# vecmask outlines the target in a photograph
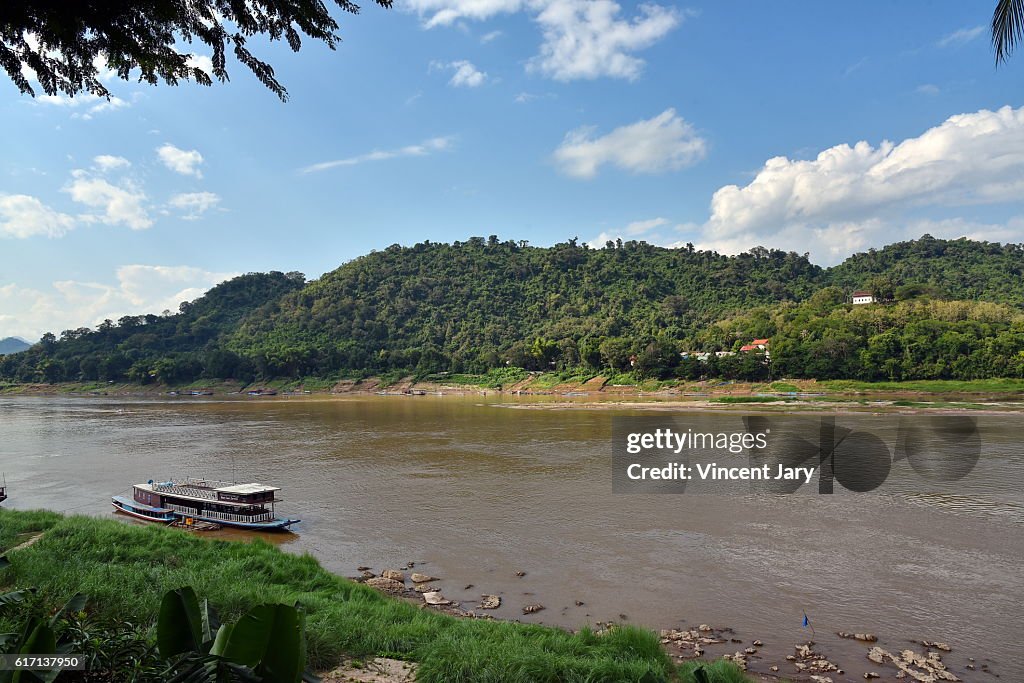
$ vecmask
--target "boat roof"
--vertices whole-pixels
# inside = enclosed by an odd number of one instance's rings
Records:
[[[282,490],[278,487],[270,486],[254,482],[242,483],[190,477],[183,479],[173,479],[166,481],[150,481],[147,485],[139,484],[135,486],[145,487],[151,484],[154,490],[164,487],[178,487],[193,488],[245,495],[259,493],[277,491]]]
[[[227,486],[216,487],[214,490],[227,493],[246,494],[251,494],[264,492],[277,491],[281,489],[277,487],[268,486],[257,483],[247,483],[243,484],[235,484]]]

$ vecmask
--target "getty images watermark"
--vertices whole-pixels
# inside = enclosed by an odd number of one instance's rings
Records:
[[[904,482],[909,476],[925,480],[933,490],[935,485],[955,483],[971,473],[982,452],[982,439],[977,418],[969,416],[907,416],[866,419],[855,416],[795,417],[791,416],[705,417],[689,415],[685,417],[613,417],[613,493],[747,493],[754,491],[785,493],[801,492],[834,493],[837,486],[854,493],[877,490],[896,473]]]

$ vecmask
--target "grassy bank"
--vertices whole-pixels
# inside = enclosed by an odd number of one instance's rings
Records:
[[[47,529],[45,536],[32,546],[10,554],[11,566],[0,572],[0,589],[35,586],[45,601],[55,606],[79,590],[91,597],[90,605],[106,617],[151,623],[164,591],[190,584],[228,620],[236,618],[248,608],[261,602],[300,602],[308,612],[309,656],[314,667],[331,667],[344,656],[387,656],[418,662],[418,681],[531,681],[690,681],[689,668],[679,670],[670,662],[654,632],[627,626],[599,635],[587,629],[574,634],[555,628],[496,621],[455,618],[391,598],[325,571],[313,557],[289,555],[260,540],[247,543],[210,540],[162,527],[131,525],[112,520],[0,509],[0,550],[9,548],[25,533]],[[746,680],[737,669],[723,663],[713,668],[715,682],[732,683]]]
[[[963,393],[986,394],[1024,394],[1024,379],[1002,378],[996,379],[962,380],[916,380],[893,382],[867,382],[855,380],[831,380],[820,382],[819,385],[831,392],[842,393],[915,392],[930,394],[954,394]]]

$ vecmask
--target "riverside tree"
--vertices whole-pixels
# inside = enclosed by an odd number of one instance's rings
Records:
[[[336,49],[338,25],[322,1],[314,0],[107,0],[103,2],[66,2],[62,0],[5,0],[0,3],[0,65],[23,94],[36,95],[29,74],[33,74],[40,87],[47,95],[90,93],[105,98],[111,95],[99,78],[108,68],[125,81],[137,74],[139,82],[175,84],[186,80],[209,86],[214,80],[228,81],[227,56],[228,51],[284,102],[289,96],[270,65],[254,56],[247,47],[247,40],[255,36],[285,41],[294,52],[300,50],[303,35]],[[199,66],[192,52],[180,50],[183,43],[205,45],[211,52],[211,74]],[[360,8],[349,0],[333,0],[343,11],[355,14]],[[389,9],[393,0],[374,0],[379,5]]]

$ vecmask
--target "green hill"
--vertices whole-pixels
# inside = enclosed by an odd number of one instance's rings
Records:
[[[49,335],[26,353],[0,358],[0,377],[17,381],[114,380],[177,382],[222,378],[334,376],[340,373],[481,373],[497,368],[614,370],[661,378],[715,376],[757,379],[769,368],[756,352],[704,363],[680,357],[680,351],[734,351],[755,337],[772,338],[772,369],[796,377],[871,379],[968,379],[1020,375],[1024,364],[1021,308],[1024,303],[1024,247],[963,240],[940,240],[927,236],[856,255],[826,271],[797,254],[759,248],[731,257],[687,247],[671,250],[633,241],[593,249],[573,241],[546,248],[482,237],[452,244],[421,243],[411,247],[394,246],[360,257],[307,284],[299,274],[249,274],[219,285],[172,316],[130,316],[98,327]],[[855,307],[847,303],[851,290],[869,288],[889,303]]]

